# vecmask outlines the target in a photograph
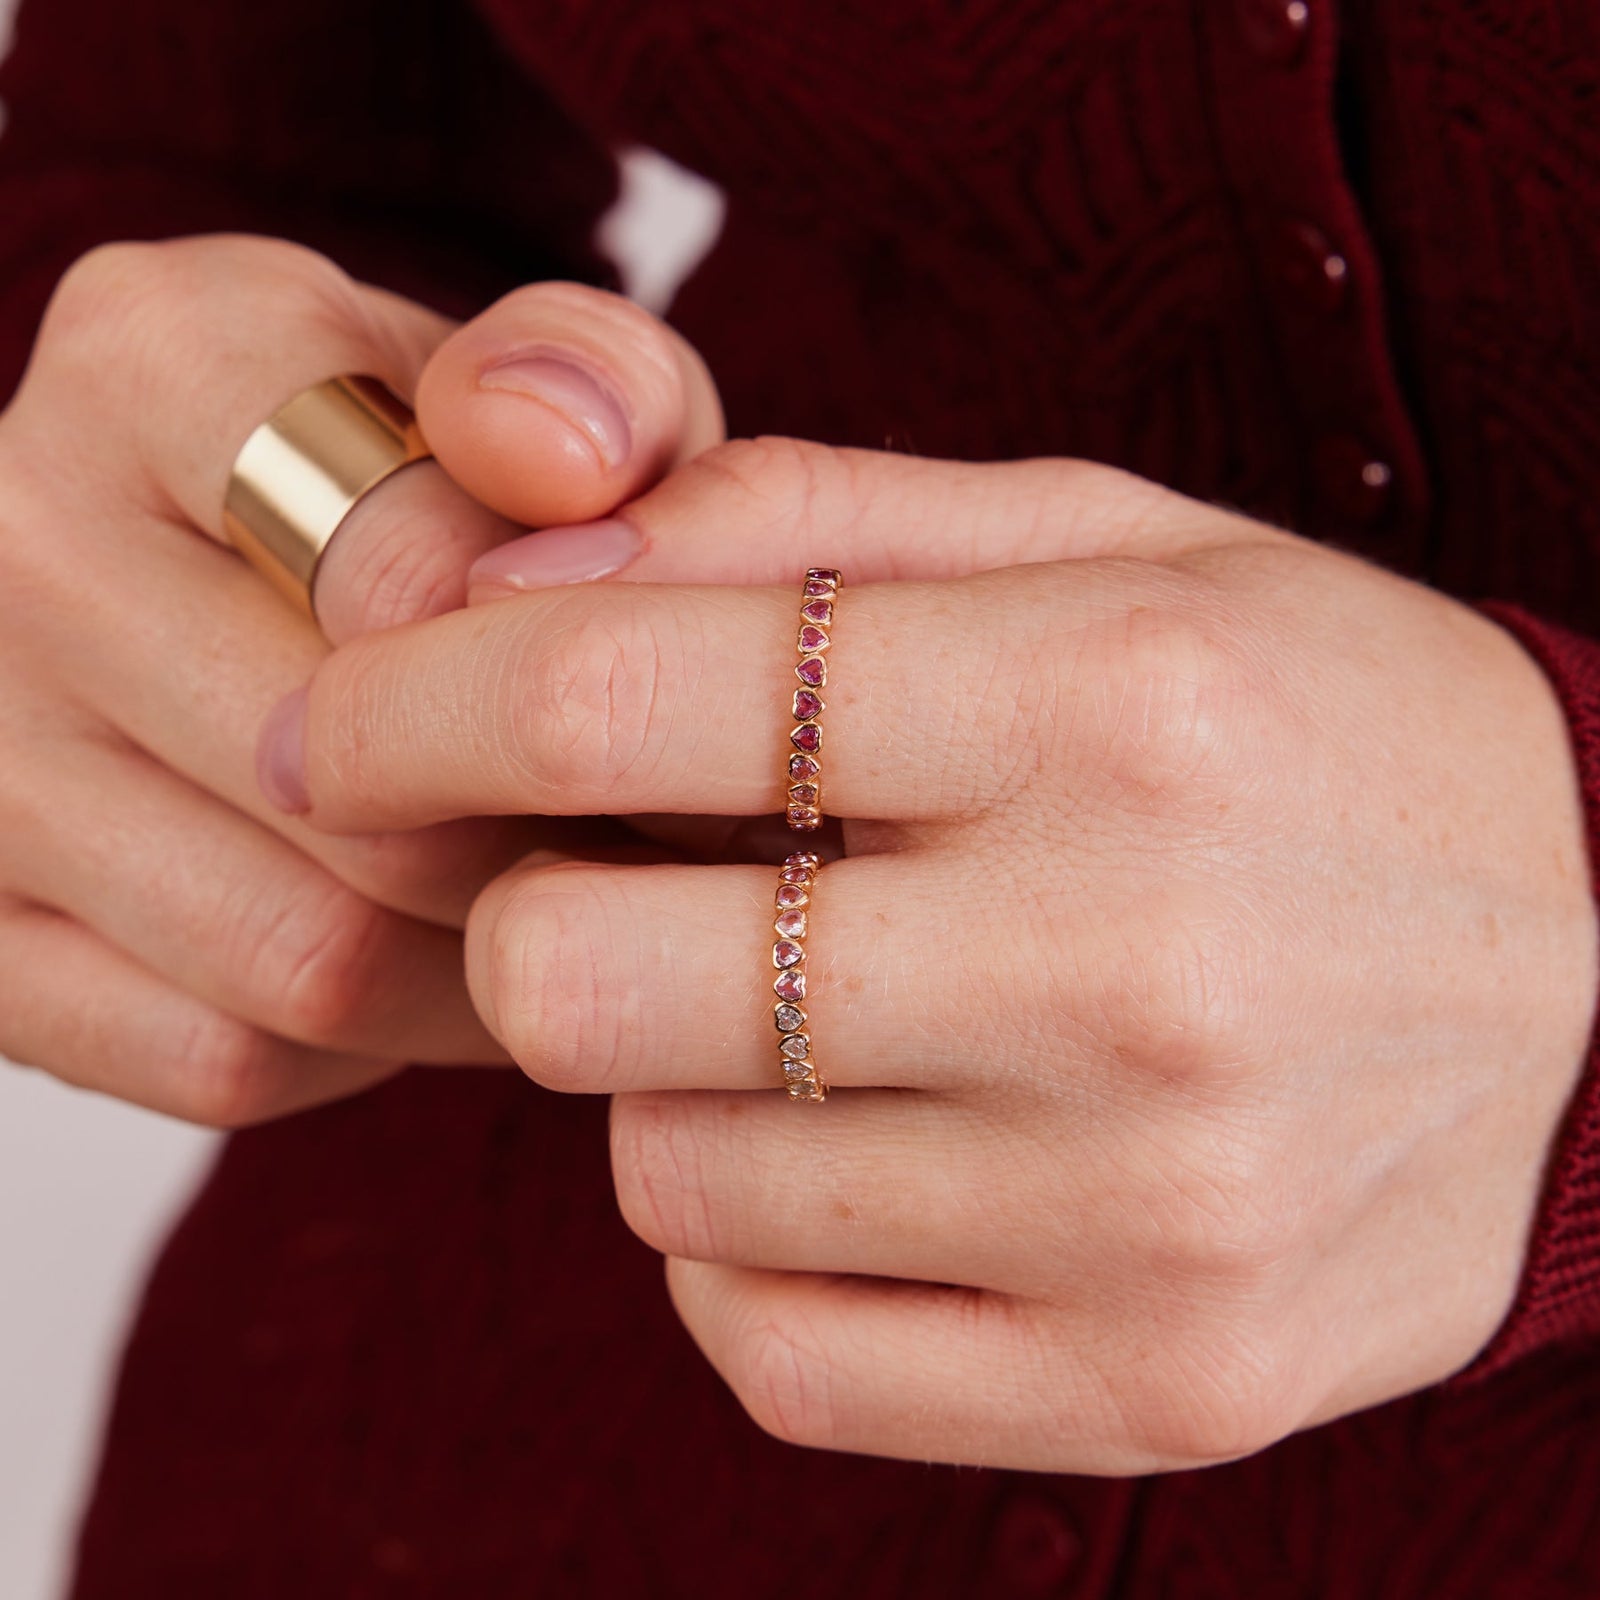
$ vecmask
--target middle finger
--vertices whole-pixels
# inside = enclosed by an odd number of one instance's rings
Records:
[[[558,815],[677,812],[743,815],[780,809],[797,662],[798,590],[596,584],[535,592],[349,643],[318,668],[305,706],[269,718],[260,758],[277,803],[333,831],[417,826],[455,816],[516,812]],[[1059,604],[1020,606],[1019,579],[1000,571],[942,583],[898,583],[846,588],[837,604],[823,696],[823,801],[830,814],[901,821],[968,817],[1024,775],[1035,731],[1050,724],[1059,677],[1048,668],[1050,638],[1083,623],[1065,592]]]

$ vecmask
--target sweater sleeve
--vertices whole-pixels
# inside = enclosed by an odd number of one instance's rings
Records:
[[[521,73],[459,0],[275,0],[267,5],[228,0],[23,0],[0,85],[6,120],[0,139],[0,400],[14,390],[51,289],[73,259],[100,242],[243,230],[293,239],[325,252],[357,276],[463,316],[517,283],[557,276],[607,283],[609,274],[590,244],[594,223],[615,195],[615,167],[608,153]]]
[[[1519,1285],[1511,1311],[1485,1350],[1452,1382],[1460,1386],[1493,1375],[1523,1357],[1551,1344],[1600,1336],[1600,1032],[1592,1032],[1585,1067],[1554,1146]],[[1592,883],[1600,895],[1600,642],[1506,604],[1490,603],[1481,608],[1515,635],[1549,676],[1568,720],[1583,800]]]

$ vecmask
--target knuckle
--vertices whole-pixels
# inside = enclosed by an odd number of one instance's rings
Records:
[[[792,1309],[783,1319],[771,1314],[754,1323],[736,1344],[729,1384],[751,1418],[766,1432],[785,1443],[816,1448],[834,1448],[843,1442],[833,1364],[828,1347],[801,1312]]]
[[[605,875],[578,863],[547,867],[514,880],[505,887],[489,935],[488,970],[492,1012],[499,1038],[528,1075],[549,1089],[561,1092],[609,1092],[622,1087],[628,1044],[640,1031],[625,1024],[618,996],[638,992],[636,975],[618,971],[619,954],[628,948],[626,918],[619,927],[614,898]]]
[[[1155,1166],[1160,1176],[1140,1194],[1140,1210],[1148,1221],[1146,1254],[1156,1281],[1166,1283],[1181,1293],[1216,1303],[1248,1305],[1270,1299],[1291,1275],[1300,1247],[1300,1231],[1276,1159],[1260,1138],[1211,1130],[1203,1135],[1206,1149],[1197,1154],[1162,1148]]]
[[[1213,810],[1218,799],[1232,800],[1249,771],[1247,734],[1252,698],[1259,688],[1259,674],[1237,630],[1209,617],[1203,605],[1158,600],[1132,607],[1099,629],[1089,679],[1084,680],[1082,655],[1075,654],[1071,664],[1081,696],[1084,681],[1092,682],[1087,731],[1100,753],[1098,768],[1115,801],[1124,808],[1159,817],[1185,817],[1197,803]]]
[[[408,911],[431,901],[460,865],[459,851],[448,848],[443,837],[428,833],[398,833],[343,836],[340,840],[341,874],[353,888],[380,904]]]
[[[308,247],[287,240],[239,234],[216,234],[151,241],[116,241],[97,245],[73,262],[58,281],[41,323],[41,347],[77,351],[103,375],[109,337],[115,350],[119,331],[150,343],[153,350],[170,360],[171,319],[163,320],[162,311],[180,312],[185,326],[195,323],[199,308],[210,305],[215,313],[228,312],[224,334],[231,349],[244,335],[233,328],[242,297],[262,290],[290,305],[300,304],[312,326],[323,318],[347,334],[352,316],[360,318],[360,303],[351,280],[333,261]]]
[[[522,658],[504,680],[513,703],[505,709],[511,725],[523,729],[516,746],[530,766],[529,781],[535,789],[560,793],[564,812],[580,801],[604,812],[625,780],[647,781],[658,757],[679,696],[666,694],[669,660],[684,661],[687,653],[673,631],[680,625],[654,606],[645,610],[617,604],[613,596],[579,594],[551,607],[517,647]]]
[[[320,904],[294,907],[271,925],[260,945],[257,973],[274,1001],[274,1013],[287,1035],[311,1044],[335,1044],[358,1040],[365,1022],[371,1018],[380,982],[389,915],[381,908],[348,890],[338,889]]]
[[[61,515],[61,486],[48,480],[50,447],[48,437],[17,442],[10,425],[0,427],[0,589],[0,615],[4,616],[8,640],[15,641],[21,629],[78,618],[83,607],[80,518]]]
[[[408,832],[341,836],[338,842],[340,875],[351,887],[380,905],[430,920],[457,924],[464,916],[474,892],[482,887],[511,852],[510,828],[499,819],[474,819],[466,823],[446,823]]]
[[[621,1094],[612,1101],[610,1139],[618,1205],[626,1223],[640,1239],[663,1254],[705,1261],[727,1260],[726,1230],[710,1202],[707,1171],[709,1126],[705,1118],[686,1114],[682,1098],[668,1094]]]
[[[796,524],[827,528],[830,535],[845,536],[849,531],[839,523],[850,507],[859,507],[872,484],[867,476],[856,486],[852,457],[839,449],[809,441],[774,435],[727,442],[703,453],[683,471],[711,479],[715,488],[737,492],[741,519],[754,533],[770,527],[790,532]],[[822,505],[829,509],[826,519],[817,514]]]
[[[1266,968],[1260,941],[1245,918],[1200,889],[1197,893],[1170,887],[1155,895],[1153,904],[1119,935],[1106,986],[1113,1055],[1131,1080],[1158,1086],[1219,1087],[1248,1081],[1265,1063],[1259,1020],[1265,1012]]]
[[[442,525],[437,499],[421,499],[403,476],[391,485],[382,485],[358,503],[346,519],[329,554],[337,560],[324,562],[317,589],[319,608],[327,599],[322,585],[330,572],[337,571],[342,620],[354,622],[362,632],[376,632],[454,608],[461,602],[465,581],[460,549]]]
[[[41,327],[41,340],[49,345],[84,334],[101,335],[107,321],[121,317],[129,306],[160,292],[169,278],[173,251],[182,247],[174,243],[112,241],[95,246],[71,263],[58,281],[48,304]]]
[[[1224,1327],[1173,1328],[1125,1379],[1117,1399],[1132,1442],[1161,1470],[1200,1468],[1250,1456],[1277,1443],[1297,1429],[1305,1412],[1296,1366],[1285,1339],[1273,1329],[1236,1318]]]
[[[173,1051],[174,1069],[179,1078],[175,1113],[192,1123],[221,1130],[241,1129],[272,1115],[271,1082],[274,1050],[269,1036],[237,1019],[218,1012],[201,1016]]]

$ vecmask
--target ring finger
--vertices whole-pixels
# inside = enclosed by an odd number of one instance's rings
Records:
[[[468,922],[466,973],[481,1015],[527,1073],[548,1087],[570,1092],[767,1088],[780,1083],[775,1026],[776,868],[751,866],[621,865],[538,856],[484,890]],[[805,992],[796,997],[824,1079],[836,1085],[958,1091],[972,1080],[971,1043],[962,1023],[978,1003],[964,977],[978,965],[963,958],[964,939],[987,940],[992,905],[928,851],[848,858],[822,868],[804,906]],[[988,1049],[1010,1053],[1013,1071],[1030,1051],[1027,1039],[987,1039]],[[954,930],[929,943],[927,906],[936,902]]]

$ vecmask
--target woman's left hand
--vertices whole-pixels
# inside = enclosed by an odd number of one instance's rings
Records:
[[[1510,1304],[1549,1149],[1578,1075],[1595,999],[1596,931],[1568,733],[1548,683],[1511,636],[1467,607],[1359,561],[1108,469],[1064,460],[975,467],[761,440],[711,451],[625,511],[644,548],[621,582],[542,589],[347,644],[315,676],[304,735],[304,796],[312,823],[334,830],[405,828],[481,812],[758,814],[780,804],[800,570],[843,568],[826,695],[825,807],[844,818],[849,857],[824,868],[811,909],[809,1027],[832,1097],[816,1108],[780,1093],[771,1018],[773,867],[530,860],[486,891],[468,927],[470,985],[489,1026],[535,1079],[561,1091],[611,1092],[615,1184],[626,1220],[668,1259],[669,1288],[689,1330],[759,1424],[793,1442],[882,1455],[1122,1475],[1226,1459],[1454,1373],[1486,1343]],[[539,579],[539,534],[488,558],[476,598]]]

